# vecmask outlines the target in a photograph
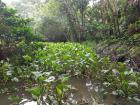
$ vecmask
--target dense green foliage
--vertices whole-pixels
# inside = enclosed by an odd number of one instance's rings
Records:
[[[0,0],[0,93],[4,94],[9,90],[13,90],[13,88],[7,88],[12,82],[15,88],[19,84],[24,87],[24,91],[31,93],[33,99],[37,101],[38,105],[48,105],[48,103],[53,105],[63,105],[64,102],[67,101],[67,97],[73,87],[69,86],[69,79],[73,77],[79,77],[88,78],[98,84],[102,88],[100,93],[104,96],[110,94],[121,97],[124,97],[132,101],[135,100],[140,101],[139,97],[140,91],[140,71],[139,73],[140,65],[140,54],[139,52],[140,48],[139,44],[140,32],[140,7],[139,0],[67,0],[28,0],[31,2],[21,1],[13,4],[17,10],[9,8]],[[13,95],[9,97],[10,100],[19,101],[19,97]],[[33,8],[35,11],[31,12]],[[42,42],[44,41],[51,41],[49,42]],[[58,42],[60,43],[53,43]]]
[[[35,81],[39,84],[37,85],[39,86],[27,90],[32,92],[35,96],[40,97],[40,95],[45,93],[49,89],[53,89],[55,87],[50,87],[52,83],[50,85],[50,83],[44,81],[51,81],[49,82],[55,81],[53,83],[57,84],[57,80],[58,82],[60,77],[57,75],[64,74],[61,78],[63,84],[63,78],[70,77],[76,75],[80,76],[84,75],[91,76],[91,80],[92,79],[99,81],[106,90],[104,90],[104,93],[109,92],[113,93],[114,95],[125,96],[129,96],[134,97],[134,93],[135,94],[140,92],[139,88],[140,84],[139,80],[140,80],[139,76],[140,74],[129,69],[126,65],[127,64],[119,63],[114,63],[110,62],[109,58],[102,58],[98,57],[92,49],[86,46],[74,43],[44,43],[40,42],[36,43],[32,43],[29,45],[23,43],[23,42],[18,44],[19,49],[23,51],[21,51],[22,57],[20,54],[17,59],[14,57],[15,62],[9,61],[1,61],[1,65],[0,69],[1,75],[1,79],[5,84],[11,81],[29,83],[34,83]],[[58,89],[57,85],[56,85],[57,93],[60,99],[61,94],[62,94],[61,90]],[[51,91],[50,95],[51,94],[56,91]]]
[[[0,27],[1,31],[0,29],[1,40],[3,40],[10,43],[13,39],[13,41],[16,40],[20,40],[18,39],[24,38],[29,41],[31,40],[31,38],[33,35],[32,29],[26,25],[28,24],[30,20],[29,19],[25,19],[21,18],[20,17],[16,15],[16,11],[12,9],[7,8],[5,7],[6,8],[2,8],[0,9],[1,23],[0,25],[1,29]]]
[[[34,31],[30,25],[31,19],[27,18],[26,19],[19,16],[19,15],[15,9],[9,8],[3,3],[2,7],[0,4],[0,59],[5,59],[5,58],[10,56],[11,55],[16,51],[16,46],[14,45],[20,41],[25,40],[26,43],[29,43],[31,41],[36,41],[41,40],[42,37],[35,34]]]

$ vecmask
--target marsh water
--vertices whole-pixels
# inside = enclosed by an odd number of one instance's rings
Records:
[[[94,82],[88,79],[82,78],[81,78],[74,77],[70,79],[69,83],[72,87],[72,88],[69,94],[67,101],[70,104],[65,104],[68,105],[140,105],[140,103],[127,101],[125,98],[118,98],[115,96],[111,94],[109,94],[105,97],[104,98],[101,94],[102,89],[98,83],[94,83]],[[0,105],[37,105],[37,103],[30,98],[30,96],[23,93],[16,93],[22,97],[22,100],[18,103],[13,103],[9,100],[8,99],[8,95],[0,95]]]

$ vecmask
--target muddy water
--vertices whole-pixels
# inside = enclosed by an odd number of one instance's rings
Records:
[[[72,89],[71,93],[71,97],[69,98],[74,99],[72,100],[76,102],[75,103],[73,102],[74,105],[80,104],[85,105],[92,105],[93,102],[97,104],[99,98],[98,97],[96,93],[95,92],[94,90],[93,92],[92,84],[91,82],[85,79],[77,78],[73,77],[75,78],[71,78],[70,80],[70,84],[71,84],[73,89]]]
[[[95,83],[90,80],[84,78],[80,78],[72,77],[69,82],[70,85],[71,83],[72,89],[68,97],[68,98],[67,102],[70,104],[63,104],[66,105],[140,105],[140,103],[133,102],[133,104],[131,101],[131,103],[126,100],[127,99],[121,98],[116,98],[115,96],[111,95],[107,95],[105,99],[103,99],[101,94],[100,93],[101,89],[102,89],[99,84]],[[0,95],[0,105],[37,105],[36,102],[33,101],[29,99],[29,96],[26,96],[22,97],[21,103],[20,101],[18,104],[10,102],[7,95]]]
[[[74,78],[76,77],[70,79],[70,83],[75,89],[73,90],[76,90],[72,92],[73,96],[73,100],[76,100],[78,104],[73,104],[71,105],[79,105],[79,104],[83,105],[140,105],[140,103],[134,102],[130,102],[126,100],[128,99],[122,98],[118,98],[115,96],[111,94],[109,94],[104,98],[102,97],[101,92],[101,90],[104,88],[100,88],[102,87],[97,83],[95,83],[88,79],[82,78]],[[79,103],[78,102],[79,100]]]
[[[6,95],[0,95],[0,105],[10,105],[11,103],[7,98],[9,97]]]
[[[32,99],[26,98],[24,99],[23,97],[20,102],[10,102],[12,101],[8,100],[8,96],[6,95],[0,95],[0,105],[37,105],[37,103],[36,102],[31,100]]]

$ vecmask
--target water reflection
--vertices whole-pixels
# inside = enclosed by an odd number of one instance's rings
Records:
[[[18,104],[21,105],[37,105],[37,103],[38,102],[27,99],[22,99],[22,101]]]
[[[72,77],[69,82],[69,83],[72,87],[71,91],[68,96],[66,102],[65,101],[63,105],[140,105],[140,103],[134,102],[133,103],[128,101],[124,98],[116,98],[116,96],[111,94],[106,94],[108,95],[104,98],[105,99],[101,98],[101,94],[100,93],[103,89],[100,85],[99,83],[91,82],[93,81],[84,78],[80,78]],[[16,103],[12,103],[12,102],[8,100],[8,95],[0,95],[0,105],[37,105],[37,102],[32,100],[31,96],[29,94],[25,93],[25,95],[19,95],[24,93],[21,92],[20,94],[18,92],[18,94],[22,100],[20,102]],[[52,103],[51,105],[56,105],[56,103]],[[136,99],[138,100],[137,97]]]

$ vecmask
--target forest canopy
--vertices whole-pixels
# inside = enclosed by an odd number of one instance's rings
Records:
[[[82,41],[89,39],[93,39],[97,41],[102,40],[107,37],[120,38],[126,38],[128,34],[129,36],[130,34],[133,38],[133,35],[138,33],[139,31],[138,25],[139,21],[139,0],[86,0],[70,0],[72,1],[67,0],[63,1],[64,0],[41,0],[43,1],[37,0],[31,0],[27,2],[26,0],[21,0],[17,2],[13,2],[12,4],[17,10],[20,15],[25,18],[34,18],[35,21],[32,24],[37,34],[42,34],[48,37],[48,40],[53,41],[67,41],[65,40],[74,41]]]

